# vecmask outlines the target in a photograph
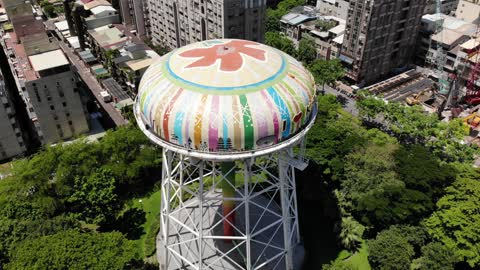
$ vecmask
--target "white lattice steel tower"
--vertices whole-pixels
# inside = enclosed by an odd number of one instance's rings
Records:
[[[302,157],[305,135],[313,124],[316,114],[316,97],[313,77],[301,64],[291,57],[275,49],[255,42],[240,40],[212,40],[189,45],[162,57],[147,70],[142,80],[134,111],[138,123],[143,132],[155,143],[163,148],[161,231],[159,236],[158,253],[161,269],[298,269],[303,258],[298,221],[294,168],[305,169],[306,163]]]

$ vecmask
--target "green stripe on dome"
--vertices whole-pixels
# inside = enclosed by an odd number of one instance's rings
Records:
[[[243,115],[244,131],[244,144],[245,150],[249,150],[253,149],[254,145],[254,131],[252,117],[251,113],[246,96],[244,95],[240,95],[239,97],[241,106],[242,106]]]

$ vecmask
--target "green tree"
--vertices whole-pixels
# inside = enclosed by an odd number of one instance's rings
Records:
[[[366,130],[362,127],[358,119],[349,114],[333,110],[338,105],[331,105],[332,111],[320,109],[317,121],[310,131],[306,148],[306,152],[307,156],[317,163],[322,171],[322,174],[335,180],[342,174],[344,166],[343,158],[351,152],[355,147],[364,143],[366,139]],[[321,102],[327,103],[329,98],[323,99],[322,97]]]
[[[339,236],[341,245],[346,249],[352,252],[356,251],[360,247],[365,227],[359,223],[352,217],[343,217],[341,220],[341,228]]]
[[[319,29],[321,31],[327,31],[329,30],[337,25],[337,22],[335,21],[328,21],[322,20],[319,20],[315,21],[315,28]]]
[[[361,99],[357,101],[356,105],[359,111],[360,118],[361,117],[365,118],[369,121],[371,121],[378,115],[383,111],[384,111],[385,103],[384,101],[378,98],[373,97],[371,98],[361,98]],[[359,96],[363,95],[360,91]]]
[[[480,267],[480,180],[480,172],[474,170],[470,168],[465,171],[460,172],[452,186],[446,188],[446,193],[437,203],[437,209],[424,223],[430,234],[435,240],[444,244],[448,249],[453,250],[455,254],[460,260],[465,261],[472,267],[476,268]]]
[[[122,234],[117,232],[107,233],[83,233],[73,230],[69,230],[64,232],[25,241],[15,246],[11,252],[11,261],[5,266],[5,270],[24,269],[105,269],[120,270],[125,269],[137,259],[137,254],[134,242],[126,239]]]
[[[418,190],[423,192],[430,198],[432,203],[436,203],[440,197],[444,195],[445,189],[448,186],[455,180],[457,169],[451,165],[444,162],[439,162],[437,158],[426,147],[419,145],[411,145],[402,147],[395,153],[395,157],[397,169],[396,170],[399,176],[408,188]]]
[[[9,261],[9,256],[10,250],[16,246],[20,242],[28,238],[31,239],[42,236],[49,235],[69,229],[78,228],[79,226],[77,221],[72,217],[63,215],[52,218],[47,218],[40,216],[36,216],[32,215],[28,218],[24,217],[4,216],[5,212],[0,211],[1,216],[0,217],[0,267]],[[6,206],[4,203],[0,206]]]
[[[104,160],[103,168],[109,169],[120,185],[133,184],[151,168],[157,167],[160,163],[160,152],[150,142],[142,132],[136,127],[132,125],[127,125],[129,126],[121,127],[114,131],[107,131],[106,135],[102,140],[100,147],[101,155]]]
[[[275,9],[269,8],[267,9],[266,14],[266,32],[276,32],[280,31],[280,22],[281,18],[285,15],[293,8],[297,6],[305,5],[305,1],[301,0],[284,0],[279,3]]]
[[[100,151],[100,148],[98,144],[92,144],[79,141],[66,145],[59,145],[54,148],[60,149],[54,174],[55,174],[55,197],[62,198],[68,198],[74,190],[74,180],[77,178],[88,177],[96,167],[97,169],[104,159],[99,155]]]
[[[421,250],[422,256],[419,258],[413,261],[411,269],[418,270],[453,270],[457,261],[457,259],[454,252],[441,243],[439,242],[432,242],[422,247]]]
[[[413,258],[415,254],[413,247],[404,236],[400,235],[393,231],[389,230],[384,230],[377,235],[375,239],[368,241],[369,254],[368,259],[372,268],[382,270],[386,269],[393,270],[409,270]]]
[[[116,193],[116,181],[111,172],[105,169],[101,169],[96,171],[88,177],[78,177],[75,179],[74,192],[68,200],[71,209],[75,212],[79,213],[82,219],[90,223],[101,224],[114,218],[120,207],[118,197]]]
[[[265,35],[265,44],[271,46],[280,50],[292,56],[296,55],[296,51],[294,43],[289,38],[278,32],[266,32]]]
[[[313,61],[309,68],[309,69],[314,77],[317,84],[322,85],[323,90],[326,85],[332,85],[338,80],[344,76],[344,71],[343,67],[338,59],[332,60],[320,60],[316,59],[318,60]]]
[[[468,135],[468,129],[460,119],[447,122],[440,121],[435,114],[428,114],[419,106],[406,106],[397,102],[391,102],[387,103],[362,91],[362,100],[357,103],[357,106],[362,115],[372,119],[376,117],[383,119],[382,124],[394,134],[402,144],[422,144],[429,148],[433,154],[444,161],[453,162],[457,161],[462,162],[469,162],[473,161],[475,156],[479,154],[479,147],[467,145],[463,143],[464,136]]]
[[[358,217],[363,224],[379,229],[384,228],[389,225],[401,222],[414,222],[430,212],[433,208],[433,203],[429,197],[421,191],[409,188],[402,180],[399,176],[395,156],[401,146],[394,142],[382,142],[380,139],[381,144],[369,144],[364,147],[360,148],[346,156],[343,179],[341,179],[341,190],[352,202],[353,213],[355,217]]]
[[[311,64],[317,57],[317,53],[316,49],[315,42],[312,38],[308,37],[305,37],[300,40],[297,53],[297,59],[303,62],[307,66]]]
[[[111,73],[115,68],[115,66],[114,59],[120,56],[120,52],[118,49],[114,49],[112,50],[107,50],[104,55],[108,69]]]

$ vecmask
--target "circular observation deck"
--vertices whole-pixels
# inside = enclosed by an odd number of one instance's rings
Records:
[[[245,40],[221,39],[194,43],[178,49],[160,58],[148,68],[141,80],[139,91],[134,107],[135,116],[142,131],[155,143],[170,150],[193,157],[217,160],[229,160],[264,155],[296,143],[301,140],[313,123],[316,115],[316,92],[313,76],[294,58],[278,50],[263,44]]]

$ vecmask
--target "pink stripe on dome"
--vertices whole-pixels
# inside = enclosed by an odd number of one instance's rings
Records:
[[[277,143],[279,139],[279,122],[276,110],[274,106],[266,92],[266,90],[262,90],[261,93],[269,108],[272,114],[274,129],[275,143]]]

